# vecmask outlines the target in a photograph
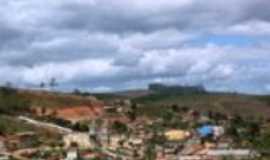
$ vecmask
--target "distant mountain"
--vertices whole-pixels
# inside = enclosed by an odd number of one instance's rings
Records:
[[[148,90],[154,92],[166,94],[189,94],[202,93],[206,93],[206,91],[204,87],[200,85],[190,86],[174,85],[167,85],[159,83],[152,83],[154,84],[150,84]]]
[[[194,86],[190,86],[172,85],[168,85],[160,83],[152,83],[150,84],[149,84],[147,89],[138,89],[121,91],[105,94],[94,94],[97,95],[101,95],[105,96],[106,95],[110,95],[119,96],[123,98],[134,98],[145,97],[145,96],[161,94],[168,95],[183,95],[196,94],[200,94],[207,93],[206,89],[202,86],[198,85]]]
[[[127,97],[132,98],[140,97],[149,95],[149,94],[153,93],[152,91],[145,89],[134,89],[136,90],[131,90],[123,91],[115,92],[114,94],[118,95],[119,96]]]

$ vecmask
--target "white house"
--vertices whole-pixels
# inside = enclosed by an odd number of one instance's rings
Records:
[[[67,156],[66,156],[65,160],[78,160],[79,157],[77,149],[71,149],[71,150],[67,152]]]

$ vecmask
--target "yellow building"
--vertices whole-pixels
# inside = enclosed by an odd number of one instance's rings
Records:
[[[166,132],[164,133],[166,134],[164,134],[167,139],[167,140],[172,141],[180,141],[185,139],[189,137],[190,136],[190,132],[181,130],[170,130]]]

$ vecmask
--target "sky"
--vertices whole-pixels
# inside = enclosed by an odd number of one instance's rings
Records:
[[[261,94],[270,94],[270,0],[264,0],[136,0],[6,0],[0,0],[0,85],[4,85],[8,82],[17,87],[28,88],[37,88],[41,82],[47,83],[54,77],[58,83],[57,90],[71,91],[77,88],[85,91],[96,92],[112,91],[139,88],[146,88],[149,83],[157,82],[169,84],[190,85],[204,85],[208,90],[238,92]]]

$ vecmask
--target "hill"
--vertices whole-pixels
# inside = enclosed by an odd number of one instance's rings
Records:
[[[44,91],[30,90],[26,90],[7,88],[3,87],[1,88],[0,89],[0,115],[1,113],[8,114],[13,114],[25,112],[29,111],[29,108],[35,107],[50,108],[72,107],[75,106],[91,106],[92,103],[98,101],[95,97],[91,96],[81,96],[68,93],[54,92]]]
[[[132,90],[113,93],[103,93],[95,94],[77,95],[69,93],[65,93],[41,91],[21,90],[15,90],[7,91],[1,87],[0,92],[0,114],[1,112],[1,106],[5,105],[5,109],[9,110],[13,108],[17,109],[23,106],[54,107],[62,107],[87,105],[97,98],[103,101],[113,101],[119,99],[129,99],[136,103],[141,105],[140,109],[142,114],[145,114],[159,116],[168,106],[175,105],[182,107],[186,107],[200,111],[212,111],[231,114],[239,114],[245,116],[254,116],[270,118],[270,96],[247,95],[241,94],[219,93],[210,93],[205,91],[187,92],[169,92],[169,89],[156,90],[149,87],[149,90]],[[4,92],[9,94],[8,98],[2,95]],[[10,108],[6,108],[7,105],[11,106]]]
[[[234,114],[238,114],[247,117],[263,117],[270,118],[270,96],[247,95],[243,94],[223,93],[218,93],[206,91],[203,86],[169,86],[161,84],[150,84],[148,90],[132,90],[113,93],[110,93],[110,97],[117,96],[124,99],[131,99],[135,103],[140,104],[140,109],[142,114],[157,116],[161,114],[166,110],[168,106],[176,105],[180,107],[186,107],[197,110],[201,112],[206,112],[211,111],[223,113],[231,115]]]
[[[146,96],[140,97],[133,99],[133,103],[134,102],[144,105],[142,112],[154,114],[158,114],[158,112],[163,112],[169,106],[176,105],[182,107],[186,107],[197,110],[202,112],[207,111],[211,111],[230,114],[238,114],[244,116],[250,116],[263,117],[270,118],[270,105],[267,100],[266,96],[263,97],[259,96],[246,95],[224,94],[213,94],[209,93],[205,94],[198,94],[182,95],[176,94],[172,95],[168,95],[157,93],[151,94]]]
[[[151,91],[159,93],[168,94],[187,94],[202,93],[206,93],[204,86],[196,85],[192,86],[182,85],[167,85],[159,83],[152,83],[154,84],[149,84],[148,90]]]
[[[97,110],[99,108],[101,113],[103,110],[103,103],[92,96],[80,96],[68,93],[54,92],[45,91],[29,90],[16,89],[3,87],[0,87],[0,134],[6,134],[27,131],[32,131],[36,128],[34,126],[23,123],[17,117],[21,116],[39,117],[40,115],[51,114],[49,115],[56,114],[57,118],[61,117],[65,118],[76,119],[74,118],[80,119],[86,117],[94,117]],[[83,115],[81,114],[80,110],[83,110]],[[41,130],[40,127],[36,129]]]
[[[54,92],[44,91],[18,90],[17,92],[18,96],[22,97],[30,102],[32,106],[49,107],[57,107],[66,106],[64,107],[74,106],[87,105],[91,103],[91,101],[97,101],[97,99],[93,96],[89,96],[91,95],[85,96],[75,95],[70,93]]]
[[[133,90],[121,91],[113,93],[115,95],[117,95],[121,97],[136,98],[146,96],[152,93],[155,93],[150,90],[146,90],[140,89],[141,90],[137,89],[139,90]]]

